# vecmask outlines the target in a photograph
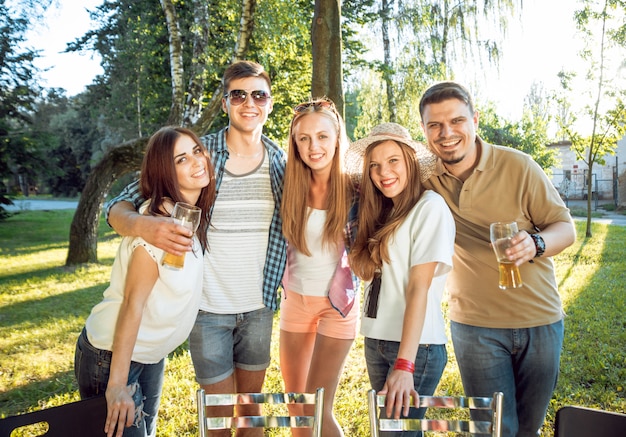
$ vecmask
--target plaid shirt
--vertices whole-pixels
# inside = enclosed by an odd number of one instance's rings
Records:
[[[264,305],[273,310],[278,308],[277,290],[281,282],[285,267],[287,256],[285,239],[282,233],[282,220],[280,214],[280,207],[282,199],[286,156],[283,150],[263,134],[262,141],[268,153],[270,162],[270,179],[275,205],[268,237],[268,245],[263,275],[264,279],[262,288]],[[229,154],[225,139],[226,127],[218,132],[204,136],[200,139],[208,149],[215,172],[216,194],[219,192]],[[116,197],[106,205],[105,210],[107,221],[111,206],[120,201],[130,201],[137,208],[144,200],[140,194],[138,180],[129,185]],[[213,204],[210,212],[212,217]]]

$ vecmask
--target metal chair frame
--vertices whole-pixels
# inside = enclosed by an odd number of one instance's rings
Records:
[[[476,434],[486,434],[495,437],[501,437],[501,429],[503,402],[503,393],[499,392],[494,393],[492,397],[437,396],[419,396],[419,408],[482,410],[491,410],[491,421],[481,421],[470,419],[464,420],[414,419],[409,418],[393,419],[379,418],[379,409],[385,405],[385,395],[376,395],[375,390],[369,390],[368,395],[368,406],[371,437],[379,437],[379,431],[417,431],[448,432]]]
[[[206,437],[209,430],[226,429],[251,428],[313,428],[313,437],[321,437],[324,389],[319,387],[315,393],[251,393],[229,394],[206,394],[201,388],[197,392],[197,397],[199,432],[199,437]],[[286,405],[301,404],[310,404],[315,406],[314,416],[299,416],[293,415],[283,416],[270,414],[258,416],[242,416],[206,417],[206,407],[217,406],[230,406],[249,405],[251,404],[282,404]]]

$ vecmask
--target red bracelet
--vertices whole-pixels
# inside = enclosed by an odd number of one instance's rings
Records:
[[[394,365],[394,370],[399,370],[406,371],[410,373],[414,373],[415,369],[415,364],[412,362],[408,360],[400,358],[397,358]]]

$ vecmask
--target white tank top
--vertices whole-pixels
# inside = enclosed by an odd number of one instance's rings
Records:
[[[310,208],[305,233],[306,243],[311,256],[307,256],[299,252],[293,246],[288,246],[289,280],[286,289],[303,295],[323,297],[328,296],[330,284],[340,259],[341,255],[337,249],[336,245],[323,244],[322,236],[326,219],[326,211]]]

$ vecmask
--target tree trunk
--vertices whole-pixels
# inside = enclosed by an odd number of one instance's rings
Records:
[[[242,3],[241,15],[239,32],[233,55],[232,61],[240,60],[244,58],[249,46],[249,44],[254,26],[254,12],[257,4],[256,0],[243,0]]]
[[[160,1],[166,20],[169,38],[170,68],[171,73],[172,95],[172,103],[168,119],[167,124],[172,125],[180,125],[183,118],[183,103],[184,97],[183,78],[184,72],[183,61],[182,38],[175,8],[170,0],[160,0]]]
[[[242,0],[242,10],[240,23],[239,34],[233,53],[232,62],[243,59],[248,49],[250,40],[252,36],[254,11],[256,6],[256,0]],[[213,96],[203,111],[198,121],[192,129],[200,135],[205,133],[209,128],[221,109],[221,101],[224,90],[221,81],[212,95]]]
[[[203,0],[193,0],[194,19],[193,36],[193,49],[191,63],[189,70],[189,75],[186,101],[184,106],[183,123],[184,126],[193,126],[198,120],[202,111],[203,96],[205,85],[205,65],[211,61],[207,57],[207,50],[209,39],[209,15],[208,2]]]
[[[389,114],[389,121],[393,122],[397,122],[397,108],[393,84],[394,69],[391,51],[389,33],[389,27],[391,14],[391,10],[394,0],[383,0],[380,12],[382,24],[382,29],[384,61],[382,74],[386,87],[387,103]]]
[[[344,114],[343,78],[342,67],[341,7],[340,0],[316,0],[314,14],[311,29],[312,55],[312,97],[314,98],[326,96],[333,100],[339,113]]]
[[[447,73],[448,69],[448,63],[447,50],[449,41],[450,23],[450,5],[448,0],[445,0],[443,7],[442,26],[441,53],[439,61],[439,65],[442,65],[444,68],[444,73],[448,74]]]
[[[70,231],[68,256],[66,260],[66,266],[80,263],[97,262],[97,239],[99,219],[102,209],[104,200],[111,186],[116,179],[140,167],[147,140],[147,138],[139,138],[125,143],[110,150],[93,169],[86,183],[71,224]]]

